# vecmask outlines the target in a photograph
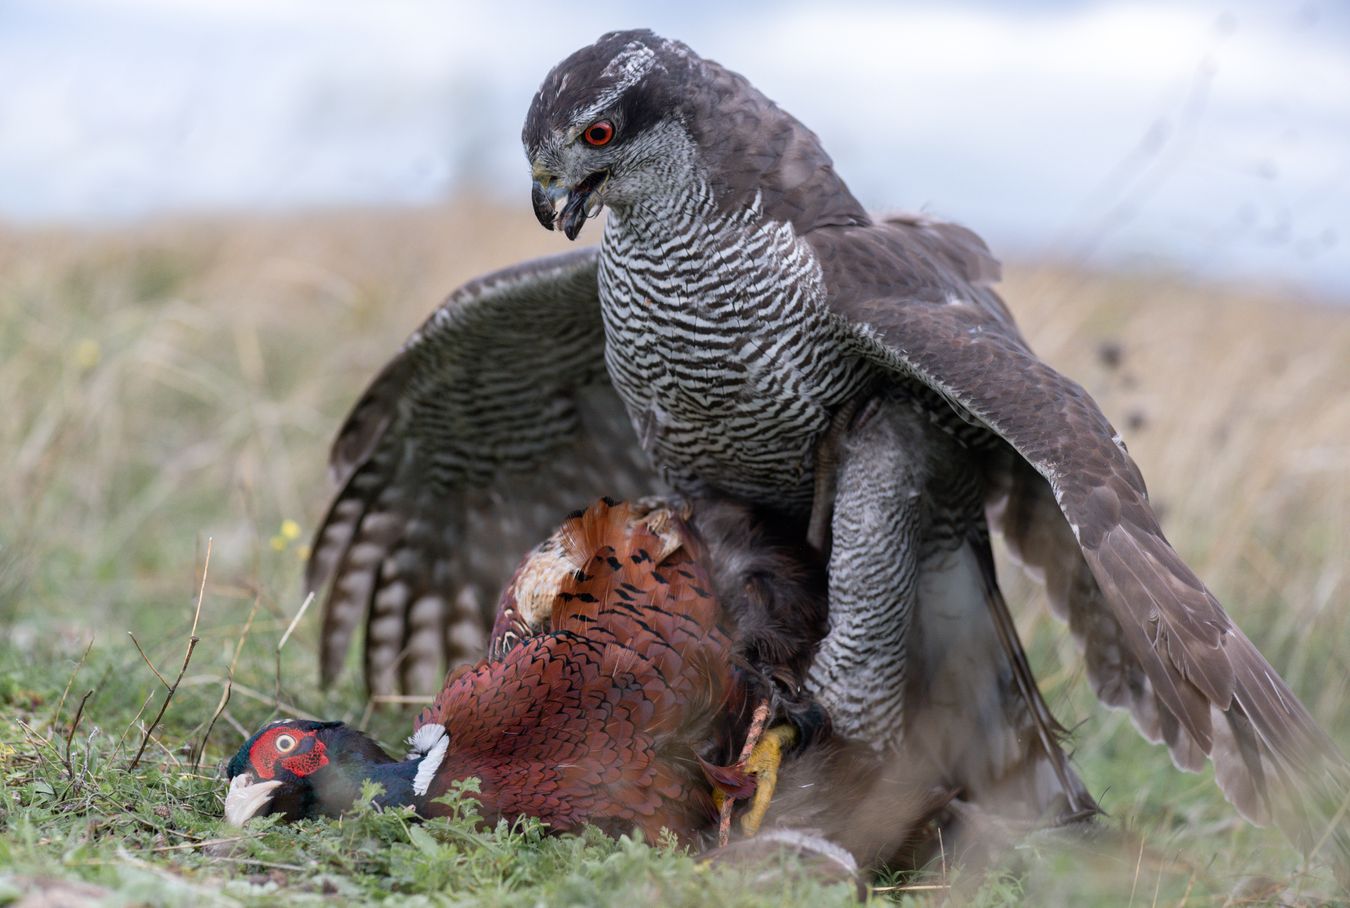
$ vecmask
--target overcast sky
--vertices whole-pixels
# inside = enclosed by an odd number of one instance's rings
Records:
[[[529,98],[551,64],[609,28],[650,26],[743,73],[817,132],[858,195],[876,209],[921,209],[971,225],[1007,257],[1030,254],[1117,265],[1160,263],[1225,279],[1273,281],[1350,299],[1350,4],[1334,0],[1198,2],[714,3],[693,0],[650,8],[615,2],[462,4],[416,0],[358,4],[319,0],[8,0],[0,3],[0,219],[15,222],[118,220],[179,211],[438,201],[465,187],[526,206],[529,179],[518,136]]]

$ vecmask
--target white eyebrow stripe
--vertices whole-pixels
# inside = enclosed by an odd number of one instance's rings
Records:
[[[613,105],[624,93],[649,73],[656,65],[656,54],[653,49],[639,42],[630,42],[608,64],[602,74],[601,79],[615,79],[615,83],[602,93],[592,104],[576,113],[572,119],[573,123],[586,124]]]

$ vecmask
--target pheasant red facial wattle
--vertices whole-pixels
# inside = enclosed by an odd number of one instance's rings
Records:
[[[299,730],[291,727],[275,727],[267,730],[255,740],[249,750],[249,760],[257,777],[263,780],[272,780],[277,776],[277,766],[298,777],[307,777],[328,763],[325,745],[318,740],[316,732]]]

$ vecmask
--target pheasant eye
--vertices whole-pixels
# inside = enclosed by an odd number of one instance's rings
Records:
[[[295,737],[287,734],[284,734],[277,737],[274,742],[275,749],[281,753],[289,753],[295,749],[298,743]]]
[[[583,134],[583,138],[589,145],[597,147],[606,145],[612,140],[615,131],[612,122],[605,120],[600,120],[587,127]]]

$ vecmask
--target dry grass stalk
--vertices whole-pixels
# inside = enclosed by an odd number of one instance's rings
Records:
[[[195,606],[192,625],[182,664],[173,683],[169,686],[159,711],[155,718],[146,728],[140,745],[136,754],[129,765],[129,769],[134,769],[138,766],[147,745],[152,739],[155,728],[159,725],[183,678],[191,661],[192,655],[200,639],[197,634],[213,545],[213,539],[208,538],[206,553],[202,571],[201,580]],[[157,677],[163,680],[163,676],[151,666]],[[172,757],[172,753],[156,740],[159,745]]]

